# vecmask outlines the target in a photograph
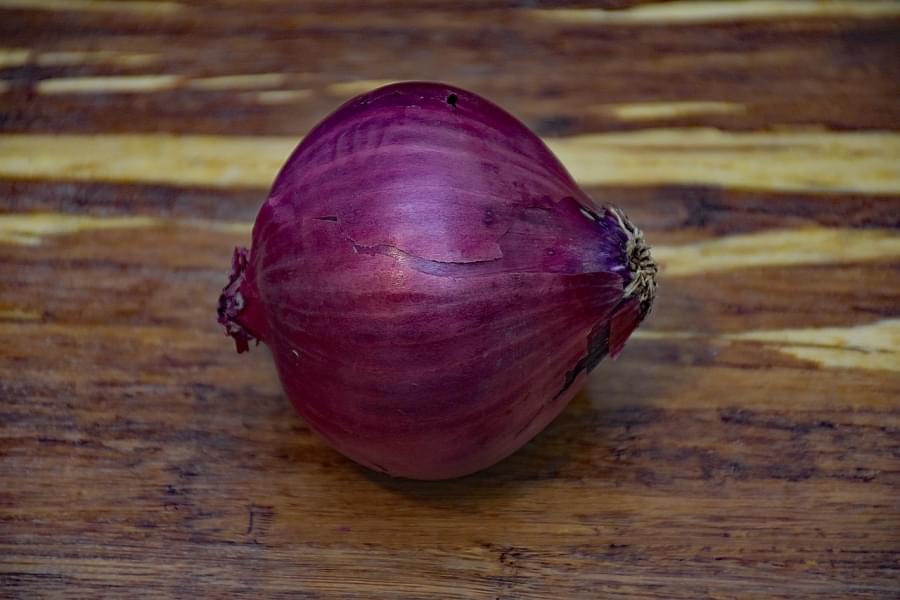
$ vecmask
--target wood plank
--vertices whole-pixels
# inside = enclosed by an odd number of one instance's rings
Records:
[[[732,103],[746,110],[730,113],[667,117],[656,124],[668,126],[702,125],[747,130],[787,124],[845,129],[897,127],[900,117],[894,97],[897,16],[857,19],[819,5],[822,15],[706,23],[700,36],[696,24],[580,25],[532,18],[530,11],[500,11],[488,4],[468,17],[444,5],[436,10],[353,8],[328,3],[315,10],[267,3],[268,9],[248,9],[245,5],[197,6],[156,17],[88,12],[25,11],[0,23],[0,37],[10,53],[29,53],[27,63],[4,70],[6,116],[3,127],[16,131],[118,132],[156,130],[201,133],[281,134],[305,132],[349,94],[335,92],[386,80],[421,78],[431,73],[494,99],[543,135],[568,135],[642,126],[603,109],[610,104],[687,101]],[[101,102],[86,94],[45,95],[34,93],[46,79],[164,77],[165,84],[135,98],[133,93],[103,94]],[[267,91],[308,91],[285,105],[260,103],[258,95],[225,90],[194,89],[180,82],[219,77],[253,77],[279,73],[284,79]],[[113,60],[54,66],[41,57],[48,53],[85,53],[96,47],[121,55],[153,55],[154,63],[142,65]],[[364,65],[355,51],[357,39],[390,40],[390,44],[369,44]],[[238,56],[222,56],[221,38],[242,49]],[[426,65],[394,60],[400,54],[426,57]],[[27,32],[37,29],[47,34],[36,38]],[[592,61],[579,60],[582,56],[603,57]]]
[[[900,294],[900,188],[897,90],[900,8],[896,2],[635,1],[511,3],[501,0],[332,2],[0,0],[0,597],[159,597],[460,599],[629,598],[895,598],[900,567]],[[345,99],[389,80],[442,79],[486,95],[518,116],[550,144],[595,199],[621,206],[644,231],[662,265],[657,305],[618,359],[601,364],[564,413],[520,452],[482,473],[458,480],[420,484],[374,474],[339,456],[314,435],[286,401],[265,345],[238,356],[214,319],[234,245],[243,245],[275,172],[302,135]]]
[[[615,185],[702,184],[774,191],[859,192],[874,194],[900,194],[900,135],[892,132],[781,132],[727,133],[716,129],[696,128],[692,129],[658,129],[548,139],[544,140],[578,182],[584,185]],[[189,186],[244,187],[265,187],[276,174],[299,140],[292,137],[193,136],[164,134],[73,135],[7,134],[0,137],[0,177],[174,184]]]

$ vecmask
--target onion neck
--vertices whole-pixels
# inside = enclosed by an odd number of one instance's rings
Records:
[[[642,231],[631,223],[621,210],[611,206],[608,211],[614,218],[626,237],[626,242],[624,252],[626,264],[630,277],[624,291],[624,298],[636,297],[640,301],[642,318],[650,311],[655,298],[657,286],[656,277],[658,272],[658,268],[651,255],[649,244],[644,239]]]
[[[224,287],[218,301],[218,322],[225,327],[226,334],[235,340],[237,353],[248,351],[250,341],[264,341],[262,336],[265,330],[265,320],[260,301],[251,279],[247,277],[249,262],[249,252],[247,248],[236,247],[234,251],[231,271],[228,284]]]

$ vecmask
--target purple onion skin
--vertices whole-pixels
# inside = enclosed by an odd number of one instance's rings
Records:
[[[598,207],[578,186],[541,140],[511,115],[476,94],[443,84],[415,82],[386,86],[348,101],[313,129],[285,163],[255,222],[251,250],[236,249],[232,278],[220,299],[220,319],[242,352],[253,338],[269,345],[287,395],[309,426],[337,450],[357,462],[390,475],[419,479],[443,479],[465,475],[492,465],[520,448],[553,420],[581,387],[587,372],[607,354],[615,356],[652,305],[655,269],[640,235],[616,209]]]

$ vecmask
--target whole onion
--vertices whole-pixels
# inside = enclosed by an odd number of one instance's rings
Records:
[[[363,465],[396,476],[423,479],[451,478],[483,469],[514,452],[552,421],[575,394],[589,371],[606,355],[615,356],[652,306],[656,269],[640,231],[616,208],[598,206],[578,186],[541,140],[510,114],[471,92],[442,84],[413,82],[386,86],[348,101],[309,133],[281,169],[254,225],[251,250],[235,249],[231,277],[219,300],[219,319],[242,353],[253,339],[268,344],[287,395],[310,427],[340,452]]]

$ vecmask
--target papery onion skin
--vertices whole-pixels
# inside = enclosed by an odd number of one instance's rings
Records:
[[[616,355],[653,304],[656,268],[640,233],[617,209],[598,207],[578,186],[541,140],[511,115],[476,94],[444,84],[412,82],[387,86],[350,100],[314,128],[284,165],[254,225],[251,250],[236,249],[231,280],[219,300],[219,318],[242,352],[254,338],[269,345],[286,393],[310,427],[341,453],[368,467],[404,478],[439,479],[461,476],[486,468],[520,448],[559,414],[581,386],[587,372],[607,354]]]

